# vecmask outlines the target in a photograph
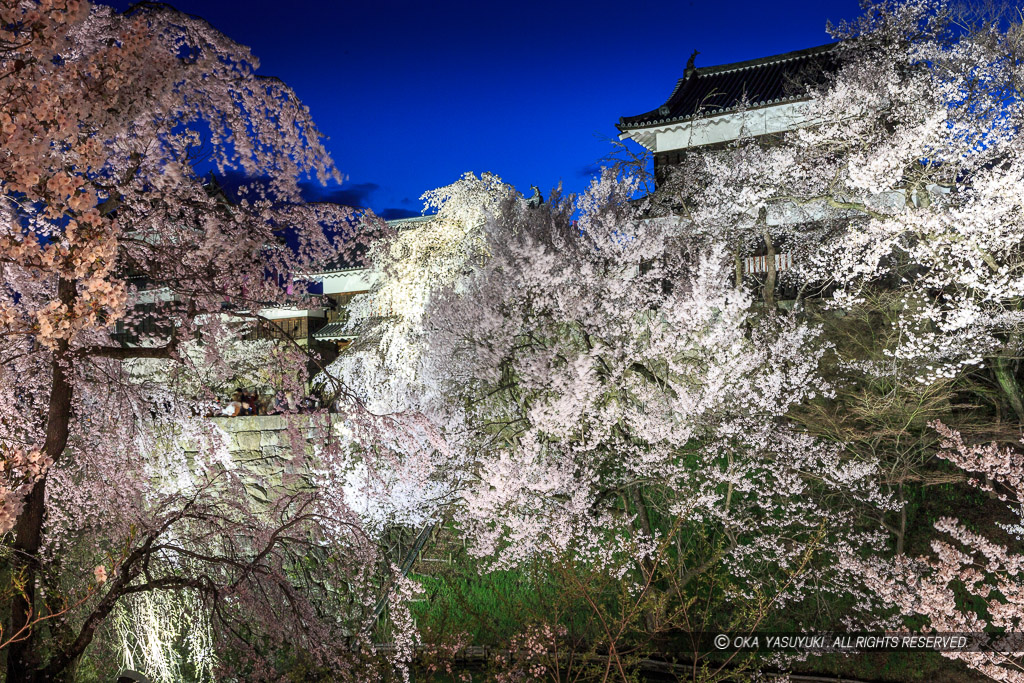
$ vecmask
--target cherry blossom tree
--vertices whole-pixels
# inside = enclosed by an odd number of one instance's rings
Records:
[[[888,561],[878,558],[855,562],[883,601],[903,616],[927,616],[929,627],[938,632],[990,634],[989,639],[980,638],[975,651],[943,652],[944,656],[961,661],[996,681],[1024,681],[1024,666],[1021,661],[1020,633],[1024,625],[1024,556],[1017,551],[1024,527],[1024,456],[1019,450],[996,443],[967,445],[958,432],[936,421],[933,426],[943,438],[939,455],[971,474],[970,483],[1007,503],[1015,522],[980,533],[952,515],[941,518],[933,526],[942,535],[931,542],[932,555],[927,557],[898,556]],[[993,541],[994,532],[1007,537],[1007,542]]]
[[[784,416],[792,405],[832,392],[816,371],[825,350],[814,329],[785,316],[752,317],[750,294],[733,287],[730,262],[719,249],[706,252],[664,230],[661,223],[639,221],[628,199],[633,189],[606,176],[574,204],[559,201],[537,209],[518,201],[489,222],[489,259],[461,284],[436,295],[428,321],[435,329],[425,370],[465,416],[471,449],[481,461],[477,479],[467,494],[464,522],[477,542],[477,552],[501,565],[519,562],[535,553],[574,552],[612,568],[625,558],[640,563],[667,528],[683,525],[682,537],[693,540],[695,529],[714,529],[712,545],[675,558],[681,573],[692,577],[720,562],[737,578],[737,595],[752,599],[758,590],[779,591],[781,601],[798,599],[803,583],[782,590],[786,570],[813,542],[822,556],[853,539],[841,506],[815,505],[816,496],[832,490],[872,499],[872,463],[846,460],[837,448],[818,443],[791,427]],[[834,576],[836,591],[849,584]]]
[[[462,278],[464,271],[474,263],[482,263],[487,256],[484,226],[489,213],[500,210],[503,201],[516,192],[494,175],[485,173],[479,178],[467,173],[459,182],[423,194],[424,210],[433,214],[429,221],[400,230],[390,239],[382,239],[371,245],[367,258],[377,274],[380,284],[368,295],[356,297],[350,305],[350,330],[361,338],[332,366],[330,376],[336,376],[343,385],[354,391],[374,409],[384,412],[399,412],[425,405],[421,398],[427,388],[418,380],[418,368],[425,337],[424,318],[431,293]]]
[[[227,329],[239,319],[255,320],[263,306],[296,304],[302,278],[358,240],[346,208],[301,202],[300,179],[340,180],[308,111],[285,84],[256,75],[257,59],[201,20],[159,3],[140,2],[124,13],[77,0],[17,0],[0,6],[0,262],[4,284],[0,299],[0,532],[4,534],[4,593],[10,600],[2,623],[8,681],[64,680],[122,604],[153,591],[194,594],[176,605],[203,605],[218,643],[239,655],[234,662],[248,680],[275,675],[266,665],[281,650],[344,675],[358,641],[365,638],[380,593],[395,594],[381,578],[388,570],[362,523],[328,475],[332,462],[353,452],[326,417],[293,420],[289,430],[294,466],[324,480],[312,487],[298,478],[260,505],[245,494],[251,479],[229,456],[223,433],[204,416],[213,406],[215,384],[261,360],[264,371],[301,387],[308,357],[297,349],[254,345],[241,354]],[[231,200],[204,176],[203,168],[236,169],[259,179]],[[350,433],[372,431],[357,403],[350,403]],[[309,438],[319,442],[316,467],[304,465]]]
[[[404,274],[422,285],[413,312],[397,311],[367,346],[341,356],[329,370],[346,376],[353,390],[385,405],[411,405],[437,424],[455,455],[442,466],[464,468],[454,499],[436,514],[450,516],[487,569],[518,567],[540,557],[580,563],[624,581],[639,612],[654,609],[644,595],[657,590],[684,606],[709,574],[728,574],[723,614],[758,613],[757,624],[774,608],[798,604],[819,589],[831,595],[853,593],[867,606],[873,602],[854,574],[829,560],[877,537],[856,531],[852,503],[888,505],[873,487],[874,465],[800,432],[785,417],[792,406],[832,392],[817,371],[826,348],[814,328],[784,315],[756,316],[749,293],[735,287],[729,256],[672,231],[669,223],[643,220],[629,200],[634,188],[607,175],[576,200],[555,197],[538,207],[492,176],[467,176],[439,193],[446,197],[436,227],[414,228],[375,253],[374,268]],[[361,355],[373,354],[385,372],[406,373],[400,390],[350,371]],[[387,348],[414,349],[412,369],[397,367],[404,359]],[[472,215],[472,223],[445,228],[445,217]],[[614,652],[619,638],[609,634],[606,645]],[[435,248],[416,252],[410,245],[430,243]]]
[[[962,37],[953,36],[948,8],[940,3],[924,2],[887,7],[854,25],[842,28],[854,57],[839,74],[835,85],[814,104],[823,124],[800,132],[797,145],[831,170],[829,185],[816,181],[833,202],[856,211],[858,229],[849,229],[822,256],[820,263],[837,274],[840,300],[854,300],[864,284],[885,280],[903,294],[902,340],[894,356],[916,361],[923,382],[953,376],[960,368],[984,364],[992,370],[1018,420],[1024,417],[1013,357],[1017,352],[1020,220],[1018,203],[1009,189],[1017,184],[1020,105],[1006,94],[1015,91],[1020,78],[1015,65],[1019,48],[1018,30],[1000,31],[996,24],[980,25]],[[810,185],[799,193],[810,196]]]

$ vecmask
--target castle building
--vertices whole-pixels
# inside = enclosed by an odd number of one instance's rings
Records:
[[[621,118],[617,124],[620,139],[631,139],[653,153],[656,183],[663,181],[667,170],[680,162],[688,150],[727,143],[742,137],[759,137],[782,133],[807,124],[807,87],[822,83],[837,67],[837,42],[778,55],[740,62],[707,67],[695,67],[696,51],[665,103],[646,113]]]

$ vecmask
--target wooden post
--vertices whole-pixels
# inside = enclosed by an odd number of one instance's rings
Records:
[[[766,257],[766,263],[767,273],[764,286],[763,295],[764,301],[767,308],[776,308],[775,295],[775,288],[777,272],[776,263],[776,255],[772,241],[766,223],[766,209],[762,208],[759,213],[758,221],[762,229],[762,233],[767,252]]]

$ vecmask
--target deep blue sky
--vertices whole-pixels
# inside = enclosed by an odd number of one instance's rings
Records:
[[[419,214],[422,192],[454,181],[465,171],[496,173],[529,196],[532,183],[546,193],[561,180],[568,191],[581,191],[610,145],[618,118],[654,109],[666,100],[693,49],[700,49],[697,66],[744,60],[827,43],[826,20],[854,19],[860,13],[857,0],[757,0],[655,2],[647,0],[573,2],[427,2],[272,0],[175,0],[171,5],[203,17],[234,40],[250,46],[262,64],[258,73],[280,77],[298,93],[329,140],[327,144],[339,169],[349,177],[342,187],[324,191],[320,197],[371,208],[388,216]],[[129,6],[128,0],[107,0],[119,10]]]

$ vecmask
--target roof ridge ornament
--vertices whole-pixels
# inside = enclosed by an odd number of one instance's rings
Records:
[[[544,203],[544,199],[538,187],[531,184],[531,188],[533,191],[533,195],[525,199],[527,205],[534,208],[538,207]]]
[[[687,63],[684,73],[684,79],[688,79],[698,71],[695,65],[695,61],[696,57],[700,54],[698,50],[694,49]]]

